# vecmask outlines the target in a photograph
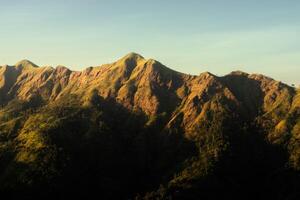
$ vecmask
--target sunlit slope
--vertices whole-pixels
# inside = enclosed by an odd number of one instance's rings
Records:
[[[281,195],[287,197],[291,194],[297,196],[296,190],[300,166],[300,95],[299,90],[263,75],[237,71],[221,77],[205,72],[197,76],[188,75],[173,70],[153,59],[147,59],[135,53],[131,53],[113,63],[89,68],[82,71],[72,71],[63,66],[54,67],[40,67],[25,59],[13,66],[1,66],[0,74],[0,191],[16,194],[45,196],[59,194],[65,197],[75,194],[83,197],[87,194],[96,194],[105,199],[126,199],[130,198],[159,199],[182,199],[217,198],[221,196],[241,198],[235,191],[243,192],[251,197],[272,198]],[[284,180],[285,186],[279,184]],[[269,187],[275,188],[270,192]],[[212,194],[211,190],[217,191]]]

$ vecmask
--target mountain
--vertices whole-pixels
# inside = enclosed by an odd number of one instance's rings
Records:
[[[137,53],[131,53],[113,63],[95,67],[89,67],[82,71],[72,71],[63,66],[54,67],[40,67],[27,60],[23,60],[12,66],[0,66],[0,194],[15,198],[21,197],[26,199],[51,197],[61,199],[72,197],[86,198],[96,196],[103,199],[217,199],[221,197],[235,199],[299,199],[300,184],[300,94],[299,90],[260,74],[249,74],[237,71],[221,77],[205,72],[196,77],[175,71],[152,59],[146,59]]]

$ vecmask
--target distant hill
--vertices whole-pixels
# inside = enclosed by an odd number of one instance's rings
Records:
[[[115,62],[97,67],[91,67],[79,72],[70,70],[63,66],[53,67],[40,67],[27,60],[20,61],[15,66],[0,66],[0,194],[14,198],[21,197],[26,199],[51,197],[64,199],[72,196],[86,198],[96,195],[100,199],[218,199],[222,198],[241,199],[300,199],[300,92],[296,89],[266,76],[237,71],[221,77],[205,72],[196,77],[175,71],[152,59],[146,59],[137,53],[131,53]]]

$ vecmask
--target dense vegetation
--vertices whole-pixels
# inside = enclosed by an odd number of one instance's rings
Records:
[[[99,67],[91,67],[81,72],[74,72],[64,67],[39,67],[28,61],[22,61],[14,66],[4,66],[0,68],[0,196],[14,199],[68,199],[72,197],[83,199],[132,199],[141,200],[222,199],[300,199],[300,92],[294,88],[262,75],[233,72],[223,77],[218,77],[208,72],[195,76],[180,73],[172,70],[152,59],[148,60],[137,54],[131,53],[116,62]]]
[[[207,120],[193,130],[197,133],[194,137],[187,139],[180,127],[169,129],[165,127],[168,115],[164,113],[149,118],[140,113],[131,113],[113,101],[107,101],[97,96],[92,98],[84,107],[76,102],[76,97],[71,96],[54,104],[45,105],[35,99],[29,102],[13,101],[1,109],[0,178],[0,193],[13,197],[21,196],[29,199],[46,197],[65,198],[73,196],[84,198],[95,195],[102,199],[214,199],[220,197],[227,197],[239,199],[262,199],[266,198],[281,199],[297,199],[299,195],[299,150],[296,138],[291,138],[289,143],[271,144],[265,136],[266,132],[256,124],[247,125],[240,123],[242,119],[234,118],[228,114],[228,108],[224,107],[217,112],[207,113]],[[290,115],[288,120],[294,121],[286,123],[295,123],[295,119]]]

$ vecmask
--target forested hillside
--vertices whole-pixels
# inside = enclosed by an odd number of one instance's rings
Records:
[[[0,194],[13,198],[22,197],[22,199],[47,198],[65,199],[70,197],[85,198],[97,197],[101,199],[217,199],[221,198],[242,199],[300,199],[300,94],[299,90],[265,76],[257,74],[249,74],[239,71],[220,77],[207,72],[194,76],[173,71],[154,59],[148,60],[137,54],[131,53],[115,62],[96,67],[90,67],[81,72],[72,71],[65,67],[40,67],[27,60],[22,61],[13,66],[0,66]]]

